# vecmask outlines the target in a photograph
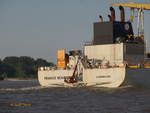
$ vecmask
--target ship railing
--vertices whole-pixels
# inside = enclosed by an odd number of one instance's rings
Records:
[[[84,46],[86,46],[93,45],[93,41],[86,41],[84,44]]]
[[[38,70],[40,71],[44,71],[55,70],[57,68],[55,67],[48,67],[44,66],[46,67],[39,67]]]
[[[39,66],[38,71],[44,71],[57,70],[71,70],[73,68],[62,68],[52,67],[48,67],[44,66],[46,67],[40,67]]]

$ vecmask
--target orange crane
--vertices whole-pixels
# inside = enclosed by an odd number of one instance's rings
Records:
[[[137,25],[138,31],[138,37],[141,37],[144,41],[144,10],[150,10],[150,4],[145,4],[131,3],[126,3],[124,4],[112,4],[112,6],[120,6],[127,7],[131,8],[131,11],[135,9],[139,10],[138,11],[138,21]],[[132,14],[131,16],[132,20],[134,18]]]

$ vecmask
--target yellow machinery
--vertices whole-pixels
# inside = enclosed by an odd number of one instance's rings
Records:
[[[65,68],[66,64],[65,66],[65,50],[58,50],[57,53],[57,67],[60,68]]]
[[[65,69],[67,65],[69,59],[67,53],[66,55],[65,50],[58,50],[57,53],[57,68],[60,68]]]
[[[137,26],[138,30],[138,36],[144,39],[144,10],[150,10],[150,4],[145,4],[131,3],[127,3],[125,4],[112,4],[112,6],[119,6],[130,7],[131,9],[131,11],[135,9],[138,9],[138,22]],[[132,20],[133,18],[133,16],[131,15]]]

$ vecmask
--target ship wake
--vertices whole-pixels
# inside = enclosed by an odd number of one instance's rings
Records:
[[[34,90],[45,89],[47,87],[37,86],[32,86],[34,87],[29,87],[15,88],[1,88],[0,91],[23,91]]]

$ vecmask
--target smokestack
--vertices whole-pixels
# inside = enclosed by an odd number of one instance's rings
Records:
[[[111,15],[111,20],[114,21],[115,21],[115,11],[113,7],[110,7]]]
[[[125,22],[125,12],[123,7],[121,6],[119,6],[120,12],[120,16],[121,22]]]
[[[100,15],[99,14],[100,22],[103,22],[103,17]]]
[[[111,15],[108,15],[109,21],[112,21]]]

